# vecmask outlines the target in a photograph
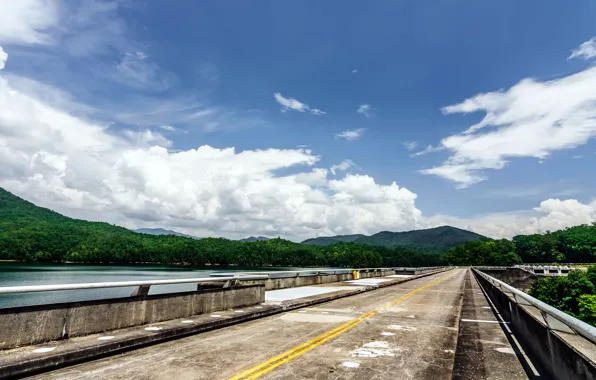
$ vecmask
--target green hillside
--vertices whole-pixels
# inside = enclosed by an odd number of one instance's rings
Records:
[[[484,236],[468,231],[449,226],[442,226],[435,228],[402,232],[396,232],[384,231],[370,236],[360,235],[344,235],[329,237],[322,237],[306,240],[302,243],[317,245],[325,245],[332,244],[339,241],[350,241],[355,243],[387,247],[397,247],[399,246],[408,247],[419,250],[444,253],[450,249],[467,241],[485,238]]]
[[[320,237],[308,239],[303,241],[302,244],[308,244],[321,246],[328,245],[339,242],[353,242],[365,236],[361,234],[356,234],[352,235],[340,235],[329,237]]]
[[[0,188],[0,260],[13,260],[47,262],[114,263],[144,263],[181,264],[197,266],[209,265],[276,266],[290,266],[379,267],[384,265],[405,266],[437,265],[441,259],[437,256],[407,249],[393,249],[341,242],[325,246],[317,246],[296,243],[278,238],[251,242],[242,242],[219,238],[195,239],[172,235],[154,235],[135,232],[105,223],[91,222],[69,218],[26,201]]]

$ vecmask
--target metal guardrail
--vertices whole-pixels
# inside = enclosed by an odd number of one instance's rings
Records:
[[[532,306],[539,310],[547,326],[550,330],[559,331],[568,333],[577,334],[596,344],[596,328],[555,308],[491,276],[486,274],[473,267],[473,272],[479,275],[499,289],[504,293],[511,293],[514,302],[521,305]]]
[[[48,285],[21,286],[5,287],[0,287],[0,294],[9,294],[54,291],[75,290],[126,287],[138,287],[131,296],[146,295],[152,285],[164,285],[215,282],[224,282],[224,287],[230,287],[235,282],[240,280],[239,276],[235,275],[236,276],[216,277],[192,278],[184,279],[160,280],[131,281],[121,282],[84,283],[74,284]],[[259,280],[266,279],[269,277],[262,275],[251,275],[242,277],[241,280]]]
[[[295,276],[300,276],[300,274],[323,275],[352,273],[354,271],[364,272],[387,271],[405,271],[436,269],[439,267],[408,268],[399,267],[394,268],[358,268],[319,270],[282,271],[260,272],[211,273],[210,277],[164,280],[153,280],[118,282],[84,283],[72,284],[0,287],[0,294],[7,294],[41,292],[94,289],[124,287],[137,287],[131,296],[147,295],[151,286],[179,284],[185,284],[215,282],[224,282],[224,288],[231,287],[240,281],[247,280],[266,280],[271,278],[275,278],[275,274],[295,274]]]

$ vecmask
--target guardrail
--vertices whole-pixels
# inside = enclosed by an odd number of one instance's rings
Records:
[[[596,345],[596,328],[565,313],[495,278],[482,272],[474,267],[473,271],[498,288],[505,294],[511,294],[515,303],[521,305],[533,306],[539,310],[549,330],[551,330],[580,335]]]
[[[4,287],[0,287],[0,294],[8,294],[55,291],[94,289],[106,288],[129,287],[138,287],[130,296],[147,295],[151,286],[164,285],[197,283],[216,282],[224,282],[224,287],[229,287],[239,280],[261,280],[269,278],[264,275],[249,275],[241,277],[238,274],[233,276],[219,277],[189,278],[185,279],[161,280],[130,281],[124,282],[81,283],[77,284],[47,285],[22,286]]]
[[[282,271],[258,272],[216,273],[210,274],[210,277],[164,280],[154,280],[115,282],[88,283],[47,285],[0,287],[0,294],[7,294],[41,292],[92,289],[127,287],[136,287],[135,291],[130,296],[136,296],[147,295],[151,286],[216,282],[224,282],[224,288],[231,287],[240,281],[259,280],[265,280],[278,277],[284,277],[283,275],[292,274],[286,277],[300,276],[302,274],[318,275],[347,274],[357,271],[361,272],[406,271],[427,270],[437,268],[435,267],[409,268],[403,267],[395,267],[393,268],[349,268],[345,269]]]

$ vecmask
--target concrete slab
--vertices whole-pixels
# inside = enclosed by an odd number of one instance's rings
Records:
[[[394,278],[406,278],[414,276],[412,275],[396,274],[394,275],[389,275],[385,277]]]
[[[357,289],[360,287],[348,286],[344,286],[340,287],[336,286],[304,286],[296,288],[291,288],[268,291],[265,292],[265,301],[268,302],[274,301],[278,302],[292,300],[317,295],[339,291],[352,290]]]
[[[522,364],[526,360],[517,348],[512,346],[506,334],[509,329],[505,326],[507,321],[501,320],[492,308],[471,272],[467,272],[465,280],[465,288],[461,319],[460,318],[459,336],[454,367],[453,380],[465,380],[473,378],[489,380],[512,380],[532,378],[533,373],[527,373]]]
[[[374,286],[384,282],[390,281],[393,279],[389,278],[368,278],[366,279],[350,280],[344,281],[345,283],[361,285],[366,286]]]

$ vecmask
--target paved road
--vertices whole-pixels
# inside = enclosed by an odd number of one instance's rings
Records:
[[[315,307],[285,313],[173,341],[40,375],[38,379],[178,379],[238,379],[251,378],[276,379],[451,379],[457,343],[459,319],[463,298],[467,270],[453,270],[370,292],[329,302]]]

